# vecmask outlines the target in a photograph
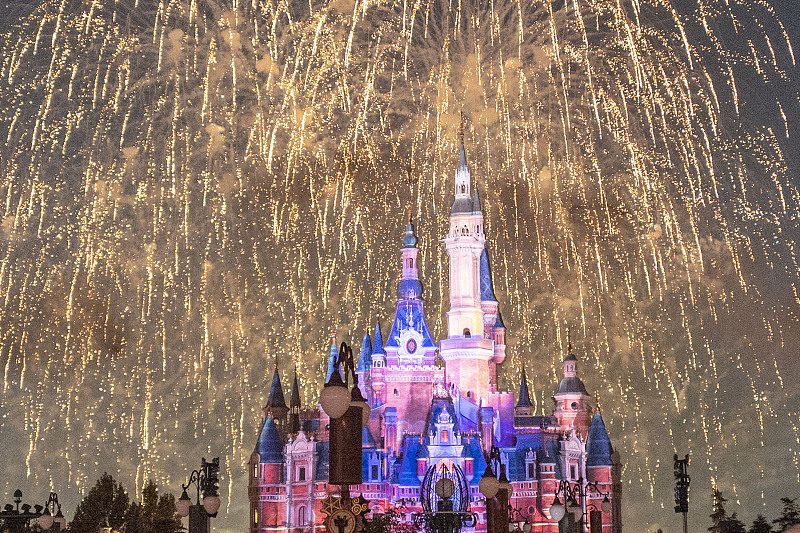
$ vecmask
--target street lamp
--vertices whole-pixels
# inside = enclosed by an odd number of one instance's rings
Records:
[[[371,410],[366,400],[363,396],[358,386],[358,377],[355,371],[355,366],[351,347],[342,341],[339,349],[339,353],[329,380],[325,385],[320,395],[320,403],[322,408],[331,419],[338,419],[345,415],[350,407],[356,407],[361,409],[361,427],[367,426]],[[354,387],[348,392],[348,378],[352,374]],[[344,365],[344,382],[339,371],[339,365]]]
[[[363,480],[362,475],[361,454],[353,452],[361,449],[362,428],[367,425],[371,411],[359,388],[352,350],[346,343],[342,342],[330,377],[320,394],[320,406],[330,419],[329,430],[329,483],[341,486],[341,500],[349,500],[349,486],[361,484]],[[352,390],[348,390],[348,382],[351,375],[354,383]],[[343,371],[340,375],[339,366],[343,366]]]
[[[39,526],[44,530],[48,530],[55,525],[57,525],[56,531],[66,530],[66,520],[62,512],[60,503],[59,503],[57,495],[55,492],[50,492],[48,499],[44,507],[44,511],[38,519]]]
[[[587,492],[593,492],[604,497],[599,510],[592,504],[587,505],[592,533],[601,533],[602,527],[602,517],[600,513],[610,513],[612,508],[608,493],[601,491],[596,482],[585,482],[580,478],[574,485],[567,480],[560,480],[558,487],[556,488],[554,500],[549,510],[550,516],[554,521],[559,522],[565,517],[569,515],[570,523],[580,523],[584,516],[583,505],[586,501]],[[564,504],[559,499],[559,493],[564,497]]]
[[[489,453],[486,457],[487,467],[479,483],[479,490],[486,500],[487,514],[487,533],[505,533],[509,526],[509,502],[513,489],[506,475],[504,466],[501,459],[500,450],[493,444]],[[499,479],[494,475],[492,470],[492,464],[500,474]]]
[[[200,470],[193,470],[187,483],[182,485],[183,493],[176,503],[176,509],[179,515],[183,517],[189,516],[189,533],[208,533],[210,529],[210,518],[216,516],[222,502],[217,493],[218,489],[219,457],[209,462],[202,458]],[[186,490],[194,483],[196,490],[196,500],[194,506]],[[201,489],[203,494],[202,505],[200,498]]]
[[[22,504],[22,490],[16,489],[13,495],[15,505],[7,504],[0,513],[0,519],[3,524],[3,532],[18,533],[25,531],[30,522],[35,520],[43,530],[50,530],[55,524],[59,525],[54,531],[66,530],[66,521],[61,511],[61,507],[55,493],[51,492],[45,505],[34,505],[32,510],[32,506],[28,504]],[[55,517],[50,512],[56,512]]]

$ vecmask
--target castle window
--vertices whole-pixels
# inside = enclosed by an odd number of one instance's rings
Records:
[[[255,508],[253,510],[253,525],[254,527],[258,527],[258,510],[259,509]]]
[[[371,474],[372,480],[378,481],[378,465],[374,464],[371,467]]]
[[[443,443],[448,443],[449,441],[449,432],[446,430],[442,430],[440,433],[440,441]]]
[[[461,193],[464,194],[465,194],[465,185],[463,184],[461,184]]]
[[[463,331],[463,336],[468,337],[472,336],[471,335],[469,328],[464,328]]]
[[[253,467],[253,477],[256,478],[258,477],[258,464],[254,464]]]
[[[306,524],[306,507],[301,505],[298,509],[297,516],[298,525],[303,526]]]
[[[300,466],[298,470],[298,481],[305,481],[306,479],[306,470],[304,466]]]
[[[577,410],[579,406],[578,402],[572,402],[571,407],[573,410]]]
[[[576,479],[578,478],[577,471],[577,465],[571,464],[570,467],[570,474],[572,479]]]
[[[394,389],[394,391],[393,391],[395,396],[399,396],[399,394],[398,389]]]
[[[528,463],[527,467],[528,473],[528,478],[535,478],[535,463],[530,462],[532,463]]]

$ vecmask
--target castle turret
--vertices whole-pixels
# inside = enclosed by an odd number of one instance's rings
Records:
[[[371,378],[375,401],[375,405],[379,405],[383,403],[383,393],[385,384],[384,377],[386,362],[385,352],[384,352],[380,326],[380,322],[376,323],[371,354],[372,363]]]
[[[533,416],[533,406],[530,397],[525,369],[523,365],[522,372],[522,377],[518,399],[515,409],[515,417]]]
[[[289,409],[286,404],[279,373],[277,360],[276,359],[274,372],[269,395],[267,402],[264,408],[265,417],[272,417],[276,424],[280,427],[284,426],[287,420]]]
[[[279,435],[277,426],[273,418],[268,416],[264,421],[259,436],[256,447],[250,459],[249,477],[250,481],[248,490],[251,510],[250,515],[250,533],[262,533],[283,526],[283,509],[280,501],[285,491],[285,487],[283,483],[283,475],[285,460],[282,441]]]
[[[372,358],[372,342],[367,330],[363,338],[356,371],[358,378],[358,384],[363,396],[370,401],[370,405],[374,407],[374,395],[372,392],[371,380]]]
[[[459,162],[455,176],[455,198],[451,211],[449,232],[443,241],[449,258],[449,289],[450,309],[448,313],[448,338],[441,341],[441,357],[445,362],[449,381],[468,396],[485,394],[494,391],[489,388],[494,369],[489,367],[494,354],[494,341],[484,337],[484,311],[482,307],[480,264],[485,245],[483,217],[477,195],[472,193],[471,177],[467,163],[465,148],[462,140],[459,152]],[[492,307],[492,303],[487,300],[487,306]]]
[[[592,409],[590,404],[591,398],[587,391],[583,382],[577,375],[577,357],[572,353],[571,343],[568,348],[568,353],[563,362],[564,368],[564,376],[559,385],[558,392],[553,396],[554,406],[553,415],[557,418],[559,429],[566,431],[574,426],[576,432],[585,438],[589,428],[592,415]]]

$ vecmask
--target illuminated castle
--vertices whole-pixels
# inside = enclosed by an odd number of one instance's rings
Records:
[[[477,485],[486,467],[486,455],[493,444],[499,448],[513,491],[510,502],[533,526],[533,531],[558,532],[559,526],[548,514],[561,480],[594,484],[588,492],[583,511],[600,510],[605,493],[611,501],[610,511],[594,515],[602,521],[602,533],[621,533],[619,461],[611,445],[602,417],[577,373],[577,357],[570,351],[564,359],[564,376],[555,391],[553,416],[534,416],[524,371],[515,406],[513,393],[497,391],[496,369],[505,359],[505,329],[493,287],[482,212],[477,190],[473,189],[463,142],[455,175],[455,197],[451,212],[449,232],[443,240],[449,259],[449,287],[448,336],[436,344],[426,321],[417,261],[418,241],[410,217],[402,241],[402,273],[394,320],[385,342],[380,325],[363,339],[357,367],[360,388],[372,407],[370,419],[362,434],[362,485],[350,487],[353,495],[362,494],[377,513],[393,507],[409,518],[420,509],[421,481],[429,468],[438,464],[457,465],[466,476],[472,500],[470,509],[479,515],[475,530],[486,531],[486,507]],[[324,530],[321,502],[328,494],[328,418],[318,410],[301,422],[300,398],[296,375],[287,407],[277,365],[265,411],[265,418],[249,466],[250,532]],[[333,371],[337,349],[335,341],[331,347],[326,380]]]

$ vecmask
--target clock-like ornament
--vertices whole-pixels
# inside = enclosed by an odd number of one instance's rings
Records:
[[[422,337],[417,331],[411,328],[401,331],[400,338],[399,355],[402,357],[414,357],[419,355],[418,352],[422,342]]]

